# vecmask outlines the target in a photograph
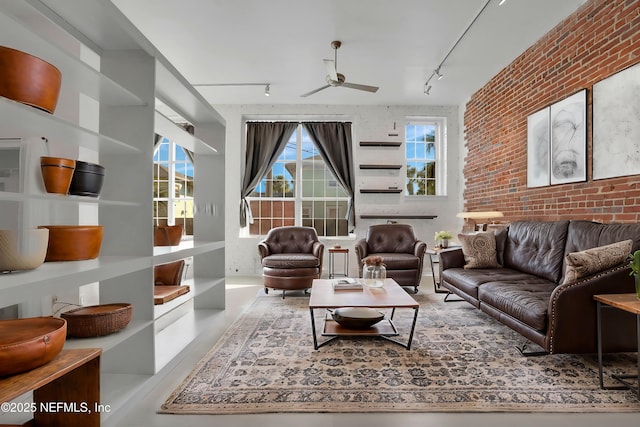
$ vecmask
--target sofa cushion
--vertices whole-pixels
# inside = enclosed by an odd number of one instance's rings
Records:
[[[479,287],[478,298],[482,304],[487,304],[539,331],[547,330],[547,316],[550,298],[553,291],[556,286],[553,282],[534,276],[529,275],[527,279],[513,280],[503,280],[499,282],[486,283]]]
[[[466,263],[464,268],[468,269],[481,268],[491,268],[502,267],[497,263],[496,243],[495,234],[492,232],[482,232],[473,234],[458,234],[458,239],[462,245],[462,249]]]
[[[566,269],[565,267],[564,283],[569,283],[581,278],[615,266],[625,261],[631,251],[633,240],[626,240],[624,241],[589,249],[583,251],[570,253],[566,255],[565,259]]]
[[[449,268],[442,271],[442,280],[463,291],[474,298],[478,299],[478,287],[485,283],[506,281],[507,282],[515,282],[528,280],[532,277],[525,273],[506,268],[469,269],[459,268]]]
[[[504,266],[544,278],[555,283],[559,283],[563,272],[564,252],[568,229],[569,221],[538,222],[532,221],[517,221],[510,224],[504,251]]]

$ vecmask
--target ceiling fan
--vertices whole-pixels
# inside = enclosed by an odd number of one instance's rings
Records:
[[[327,85],[321,87],[301,95],[301,97],[306,97],[330,87],[343,87],[377,93],[378,87],[352,83],[346,82],[344,74],[337,72],[337,49],[339,49],[341,45],[341,41],[332,41],[331,46],[334,50],[334,60],[323,59],[327,73],[328,73],[326,77]]]

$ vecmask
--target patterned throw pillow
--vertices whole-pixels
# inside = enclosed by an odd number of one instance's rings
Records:
[[[496,242],[495,234],[492,232],[483,232],[485,233],[467,234],[458,234],[458,238],[461,243],[464,256],[466,263],[464,269],[482,268],[493,268],[502,267],[497,263]]]
[[[565,275],[563,283],[568,283],[614,266],[624,261],[628,256],[632,248],[632,239],[619,242],[578,252],[568,253],[565,258]]]

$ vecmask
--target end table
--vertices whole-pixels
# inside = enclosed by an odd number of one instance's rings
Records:
[[[333,247],[328,249],[329,255],[329,278],[338,277],[336,276],[346,277],[348,276],[349,266],[349,249],[340,247]],[[343,273],[335,273],[335,254],[344,254],[344,268]]]

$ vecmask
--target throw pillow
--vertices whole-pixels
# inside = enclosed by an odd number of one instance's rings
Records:
[[[465,263],[464,269],[483,268],[491,268],[502,267],[497,263],[496,242],[495,234],[492,232],[481,232],[474,234],[458,234],[458,239],[462,245],[462,249],[466,264]]]
[[[586,250],[567,254],[565,258],[565,275],[563,283],[568,283],[587,276],[612,267],[625,261],[632,249],[632,239],[623,241]]]

